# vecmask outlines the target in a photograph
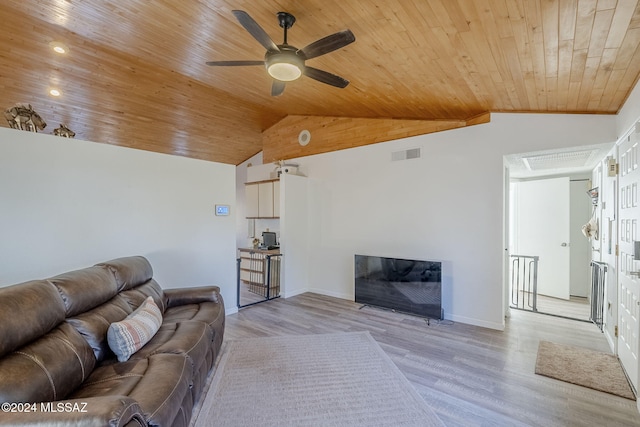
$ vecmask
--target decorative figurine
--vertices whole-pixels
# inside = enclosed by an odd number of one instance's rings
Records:
[[[4,112],[6,118],[11,128],[16,129],[34,132],[38,132],[38,130],[42,130],[46,127],[46,123],[39,114],[35,112],[30,104],[18,103]]]
[[[69,129],[66,125],[60,123],[60,127],[53,130],[54,135],[69,138],[74,138],[76,133]]]

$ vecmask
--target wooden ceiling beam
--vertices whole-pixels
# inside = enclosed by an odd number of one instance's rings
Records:
[[[490,122],[490,113],[486,112],[463,120],[428,120],[373,118],[358,118],[346,117],[290,115],[263,132],[263,162],[265,163],[318,154],[414,136],[432,133]],[[308,144],[304,146],[299,143],[299,135],[304,130],[308,130],[310,137]]]

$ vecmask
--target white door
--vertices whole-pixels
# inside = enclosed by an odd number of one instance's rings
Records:
[[[638,323],[640,303],[639,294],[640,287],[638,273],[640,269],[640,261],[634,260],[634,254],[640,258],[640,248],[637,253],[634,249],[634,242],[640,239],[637,228],[640,217],[640,208],[638,204],[638,188],[640,184],[640,168],[638,168],[638,143],[633,136],[619,146],[620,171],[619,186],[619,228],[618,232],[619,244],[619,257],[618,278],[619,282],[618,309],[619,320],[618,349],[618,355],[634,387],[638,388],[638,339],[639,327]]]
[[[514,223],[515,227],[514,246],[514,253],[520,255],[539,256],[538,275],[538,294],[569,300],[570,294],[570,243],[569,236],[570,210],[569,206],[570,194],[570,182],[568,177],[557,178],[518,182],[515,195]]]

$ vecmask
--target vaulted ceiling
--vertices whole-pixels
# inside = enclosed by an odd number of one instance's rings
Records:
[[[306,122],[319,130],[340,122],[341,130],[330,138],[340,139],[360,132],[362,143],[379,142],[366,131],[379,131],[377,124],[391,136],[421,133],[486,122],[489,112],[525,112],[616,114],[640,75],[640,6],[636,0],[307,0],[303,1],[149,0],[83,1],[79,0],[3,0],[0,12],[0,109],[27,102],[48,122],[47,134],[63,122],[76,133],[76,138],[237,165],[264,148],[265,141],[279,146],[278,158],[287,158],[287,144],[298,145],[292,138]],[[270,97],[271,79],[263,67],[209,67],[206,61],[263,59],[265,50],[238,22],[232,13],[234,9],[244,10],[279,44],[283,35],[275,13],[287,11],[298,19],[288,34],[289,43],[301,48],[322,37],[349,28],[357,41],[341,49],[308,61],[308,65],[342,76],[351,82],[342,90],[305,77],[287,84],[282,96]],[[69,48],[66,54],[54,53],[51,43],[60,41]],[[312,138],[312,143],[328,143],[326,150],[345,148]],[[56,98],[48,93],[53,87],[62,93]]]

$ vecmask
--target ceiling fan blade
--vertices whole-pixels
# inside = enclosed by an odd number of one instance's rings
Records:
[[[212,61],[206,62],[207,65],[214,66],[248,66],[263,65],[264,67],[265,62],[263,61],[254,61],[240,60],[238,61]]]
[[[272,85],[271,92],[271,96],[277,96],[281,95],[284,91],[285,87],[285,82],[274,79]]]
[[[345,88],[349,83],[349,81],[341,77],[336,75],[313,67],[305,66],[303,74],[311,78],[326,84],[334,86],[340,88]]]
[[[341,48],[355,41],[355,36],[349,29],[327,36],[312,43],[301,49],[307,59],[317,57]]]
[[[264,47],[269,51],[278,51],[280,50],[276,44],[272,40],[269,36],[255,20],[251,18],[249,14],[241,10],[232,10],[232,12],[241,25]]]

